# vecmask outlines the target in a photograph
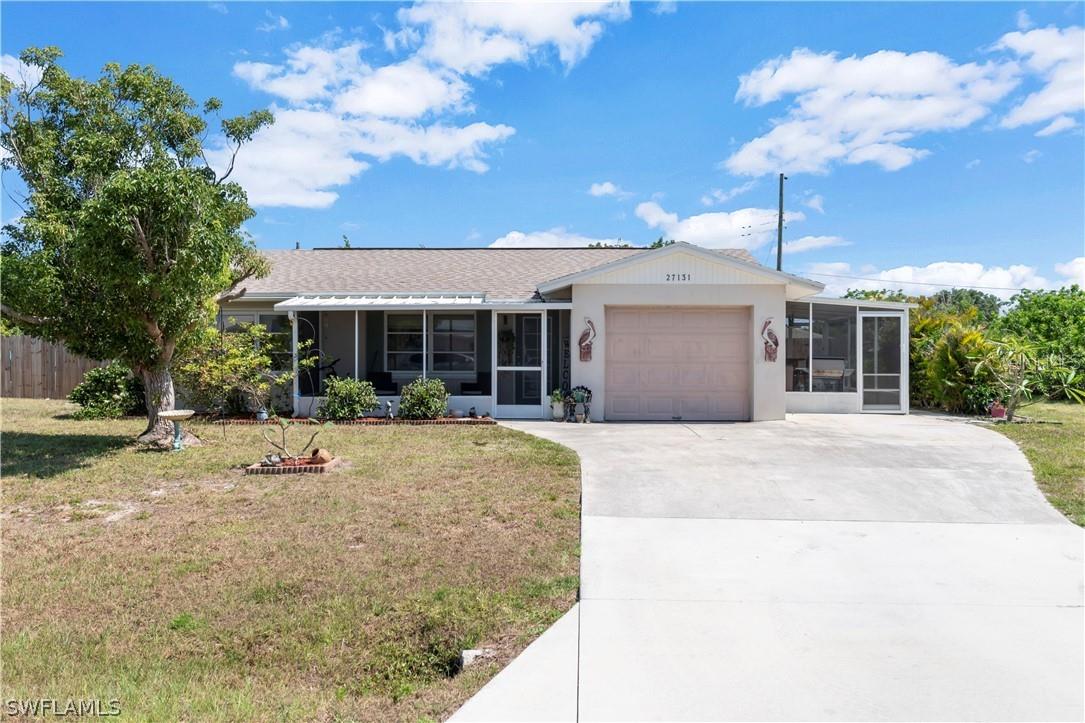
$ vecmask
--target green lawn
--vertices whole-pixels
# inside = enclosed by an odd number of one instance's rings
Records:
[[[579,463],[573,451],[500,427],[337,427],[317,439],[351,464],[327,475],[243,476],[238,467],[256,461],[267,448],[255,426],[229,426],[192,425],[206,445],[179,453],[140,450],[129,443],[142,426],[140,420],[76,421],[67,403],[4,399],[2,409],[2,661],[4,698],[119,699],[123,718],[137,720],[423,720],[444,718],[573,603],[578,585]],[[460,650],[480,646],[496,648],[497,660],[454,674]]]
[[[1038,403],[1020,410],[1019,415],[1042,422],[1058,422],[1058,424],[1044,423],[1000,424],[992,426],[1017,443],[1031,463],[1038,485],[1051,503],[1077,525],[1085,527],[1085,405],[1065,403]]]

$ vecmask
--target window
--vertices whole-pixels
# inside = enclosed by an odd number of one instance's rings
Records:
[[[274,368],[280,370],[290,370],[293,363],[291,349],[291,328],[287,314],[273,313],[261,313],[259,317],[259,323],[264,326],[269,333],[271,347],[269,351],[272,359]]]
[[[812,351],[812,380],[811,391],[836,392],[857,392],[856,361],[856,308],[849,306],[839,306],[813,303],[812,308],[812,331],[811,335]]]
[[[809,362],[810,324],[808,303],[788,302],[786,308],[785,358],[786,362],[786,391],[808,391],[810,387]]]
[[[786,359],[786,390],[797,392],[857,392],[857,308],[852,306],[798,302],[789,302],[787,306]]]
[[[432,320],[430,355],[431,359],[431,369],[436,372],[473,372],[476,367],[476,359],[475,314],[433,314]]]
[[[423,346],[422,317],[421,313],[387,313],[385,316],[387,341],[386,370],[390,372],[401,371],[422,371]]]

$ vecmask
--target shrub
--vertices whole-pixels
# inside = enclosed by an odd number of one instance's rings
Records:
[[[924,393],[934,404],[947,411],[962,413],[982,413],[999,394],[991,384],[991,373],[977,368],[979,360],[990,352],[992,344],[980,330],[961,326],[948,326],[933,344],[923,366],[924,376],[915,381],[925,386]]]
[[[442,380],[436,378],[424,379],[419,378],[406,385],[402,390],[399,408],[399,415],[404,418],[411,419],[434,419],[442,416],[446,413],[449,394]]]
[[[80,384],[69,394],[68,399],[82,407],[74,416],[83,419],[115,418],[130,414],[142,414],[145,410],[143,383],[133,376],[128,368],[115,361],[107,366],[88,370]]]
[[[281,340],[259,324],[245,323],[236,331],[220,332],[213,327],[206,328],[185,354],[174,366],[174,375],[178,385],[183,389],[186,402],[200,408],[221,410],[226,413],[236,413],[271,408],[276,390],[285,390],[295,376],[293,370],[280,368],[289,365],[281,347]],[[299,367],[311,366],[313,360],[299,357]]]
[[[325,380],[325,399],[319,406],[317,416],[322,419],[345,420],[360,418],[380,405],[373,386],[370,382],[343,377],[330,377]]]

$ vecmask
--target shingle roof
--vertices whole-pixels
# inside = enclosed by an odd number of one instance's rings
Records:
[[[296,294],[411,292],[441,291],[446,292],[482,292],[491,300],[527,300],[533,297],[537,286],[546,281],[646,252],[643,248],[358,248],[350,249],[274,250],[262,252],[270,259],[272,269],[268,277],[245,282],[249,294],[281,294],[288,297]],[[721,253],[752,263],[757,263],[745,250],[723,249]]]

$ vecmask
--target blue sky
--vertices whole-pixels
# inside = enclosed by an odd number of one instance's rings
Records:
[[[539,7],[320,3],[3,3],[1,38],[5,74],[19,73],[14,57],[27,45],[59,45],[69,72],[93,77],[106,61],[152,64],[184,85],[197,100],[217,95],[230,113],[270,106],[279,121],[242,154],[237,176],[259,214],[247,226],[262,248],[338,245],[345,233],[355,246],[567,245],[619,239],[641,245],[662,235],[713,247],[743,247],[772,264],[777,171],[788,173],[785,268],[826,282],[832,292],[855,286],[897,286],[930,292],[939,283],[1011,288],[1085,282],[1085,96],[1082,4],[593,3]],[[5,219],[18,212],[5,197]]]

